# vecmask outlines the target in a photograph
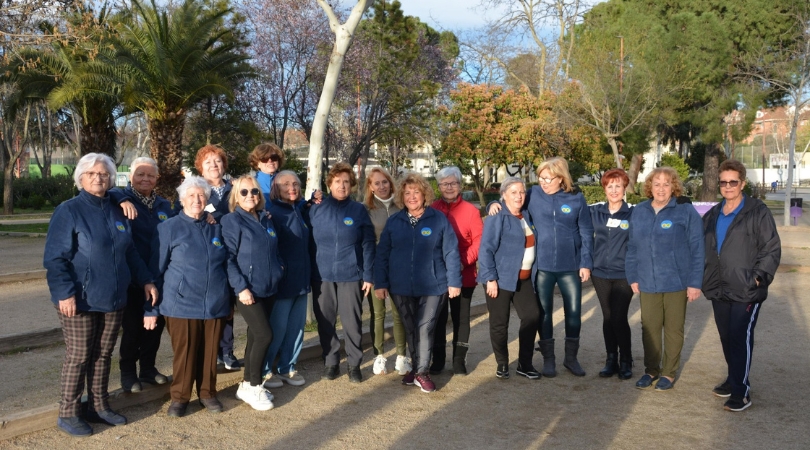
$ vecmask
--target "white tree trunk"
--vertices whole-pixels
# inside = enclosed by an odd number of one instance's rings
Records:
[[[371,0],[358,0],[345,23],[341,24],[331,7],[325,0],[316,0],[328,16],[331,30],[335,35],[335,42],[326,75],[323,88],[313,122],[310,140],[305,198],[309,197],[315,190],[320,189],[324,143],[324,138],[329,112],[335,96],[339,77],[346,53],[352,41],[356,28],[365,12],[371,6]]]

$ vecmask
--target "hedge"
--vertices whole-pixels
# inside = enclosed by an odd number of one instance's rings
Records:
[[[20,178],[13,181],[13,190],[14,207],[21,208],[41,209],[47,203],[54,207],[75,196],[78,192],[71,176],[59,174],[45,179],[33,178]],[[0,206],[2,206],[4,188],[0,182]]]

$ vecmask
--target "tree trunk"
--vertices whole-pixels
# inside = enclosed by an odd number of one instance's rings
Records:
[[[183,135],[185,114],[171,114],[170,118],[163,120],[148,119],[147,124],[150,137],[150,155],[157,163],[160,175],[156,188],[157,193],[165,198],[172,200],[176,199],[176,189],[181,183],[183,179],[182,169],[183,161],[182,136]]]
[[[638,182],[638,176],[641,170],[643,165],[644,159],[642,154],[634,154],[631,158],[631,162],[627,172],[629,179],[628,191],[635,192],[635,186]]]
[[[355,30],[365,12],[371,6],[371,0],[358,0],[345,23],[340,24],[331,7],[325,0],[317,0],[329,18],[330,27],[335,34],[336,38],[324,82],[323,88],[315,114],[311,132],[308,165],[306,192],[312,192],[320,187],[324,140],[329,111],[335,96],[339,77],[346,53],[352,41]]]
[[[91,153],[99,153],[107,155],[115,161],[117,142],[116,144],[117,135],[114,123],[110,117],[110,122],[95,124],[83,123],[81,127],[80,137],[81,141],[80,147],[81,147],[82,156]]]
[[[698,200],[704,202],[713,202],[717,201],[719,173],[719,166],[720,154],[724,151],[721,144],[716,143],[706,145],[704,160],[703,183],[702,189]]]
[[[617,168],[622,168],[621,159],[619,153],[618,143],[615,135],[606,135],[607,140],[612,150],[614,156],[614,160]]]

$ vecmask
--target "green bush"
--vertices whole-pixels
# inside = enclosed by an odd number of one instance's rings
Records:
[[[604,189],[600,186],[591,185],[579,186],[588,204],[592,204],[606,201],[606,197],[604,193]],[[627,203],[634,205],[638,204],[647,199],[628,190],[626,193],[626,199]]]
[[[50,203],[54,208],[64,201],[73,197],[77,194],[73,179],[69,175],[60,174],[45,179],[33,178],[21,178],[13,180],[13,197],[15,207],[22,208],[26,208],[41,209],[46,203]],[[2,187],[0,187],[0,201],[2,198]]]

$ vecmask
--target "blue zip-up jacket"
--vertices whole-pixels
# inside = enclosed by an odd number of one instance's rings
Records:
[[[592,269],[593,229],[590,212],[584,196],[581,192],[569,193],[562,190],[550,195],[545,193],[540,186],[534,186],[528,191],[524,207],[528,212],[535,227],[537,255],[535,262],[536,269],[548,272],[564,272],[577,271],[582,268]]]
[[[641,203],[633,208],[626,258],[626,273],[628,284],[639,283],[639,290],[647,293],[663,293],[684,290],[688,287],[700,289],[702,285],[704,262],[704,243],[702,219],[693,206],[687,203],[678,204],[673,197],[668,204],[656,214],[649,200]]]
[[[284,263],[279,253],[279,238],[272,221],[264,211],[257,211],[259,221],[249,213],[237,206],[234,212],[224,216],[221,222],[223,239],[230,256],[228,267],[228,278],[235,295],[247,289],[257,297],[269,297],[275,294],[284,275]]]
[[[633,224],[629,221],[633,210],[626,202],[622,202],[620,209],[614,214],[610,213],[608,203],[602,202],[590,206],[590,211],[594,228],[593,267],[592,275],[607,279],[625,279],[625,260],[630,229]]]
[[[391,294],[414,297],[443,295],[448,292],[448,287],[462,288],[461,263],[456,234],[445,215],[428,206],[415,226],[411,226],[406,209],[401,210],[389,218],[381,235],[374,266],[375,289],[387,288]]]
[[[281,281],[277,294],[278,299],[287,299],[309,293],[311,289],[311,235],[308,216],[304,202],[300,202],[295,206],[279,200],[273,200],[268,209],[276,231],[279,237],[279,251],[285,263],[285,275]]]
[[[271,201],[270,198],[270,194],[274,178],[276,174],[267,174],[257,169],[255,177],[259,185],[260,189],[264,196],[266,205],[270,205]]]
[[[509,212],[505,204],[501,201],[501,210],[495,216],[487,217],[485,221],[478,258],[478,273],[477,282],[485,284],[491,280],[497,280],[499,289],[510,291],[516,291],[525,251],[526,236],[520,219]],[[524,219],[533,231],[534,227],[528,217],[524,214]],[[533,280],[536,273],[535,265],[533,265],[531,280]]]
[[[215,209],[211,213],[218,224],[221,223],[222,217],[230,212],[229,201],[230,194],[233,186],[230,180],[224,180],[225,185],[221,199],[215,194],[213,188],[208,203]],[[210,211],[210,208],[206,209]]]
[[[75,296],[77,311],[92,312],[113,312],[125,307],[127,300],[127,288],[133,278],[140,287],[154,281],[152,275],[134,247],[131,226],[118,205],[108,196],[98,197],[81,190],[77,196],[59,205],[53,213],[47,235],[43,261],[52,302],[57,306],[59,301]]]
[[[176,216],[158,225],[158,234],[153,242],[152,259],[150,263],[152,270],[158,277],[158,287],[160,291],[160,301],[154,308],[147,302],[144,306],[146,316],[154,316],[161,315],[175,318],[190,319],[209,319],[227,317],[230,312],[230,289],[228,282],[227,266],[229,257],[228,249],[224,246],[220,224],[211,225],[206,222],[205,216],[199,220],[192,219],[181,210]]]
[[[145,264],[148,264],[151,260],[151,253],[152,243],[157,232],[157,225],[172,217],[177,214],[171,207],[170,202],[162,197],[157,196],[151,211],[139,200],[131,187],[123,189],[115,188],[109,191],[110,196],[115,203],[120,205],[123,202],[128,201],[133,204],[137,212],[137,216],[135,220],[130,221],[132,231],[132,235],[135,247]]]
[[[375,239],[374,228],[367,211],[362,204],[349,198],[339,201],[330,196],[324,196],[322,203],[313,205],[310,209],[310,219],[315,247],[316,263],[314,279],[332,282],[371,281],[373,276],[372,269],[375,253]]]

